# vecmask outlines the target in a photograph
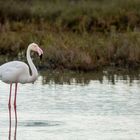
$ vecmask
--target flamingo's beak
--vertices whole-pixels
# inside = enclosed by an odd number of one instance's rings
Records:
[[[42,49],[38,47],[37,50],[39,57],[40,55],[40,60],[42,60],[42,57],[43,53]]]
[[[40,55],[40,60],[42,60],[42,58],[43,54]]]
[[[43,53],[42,49],[38,47],[37,50],[39,56],[42,57],[41,55],[43,55]]]

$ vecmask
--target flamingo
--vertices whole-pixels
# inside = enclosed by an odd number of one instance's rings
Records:
[[[8,62],[0,66],[0,80],[1,80],[6,83],[10,84],[10,90],[8,106],[11,107],[11,98],[12,88],[12,84],[15,84],[15,88],[14,103],[14,107],[16,108],[17,89],[18,82],[19,83],[23,84],[28,83],[32,83],[37,80],[38,74],[38,72],[33,62],[32,61],[31,57],[30,55],[31,51],[37,52],[40,57],[42,56],[43,52],[41,48],[35,43],[31,43],[31,45],[30,43],[27,49],[26,55],[28,64],[29,64],[29,66],[25,63],[21,61],[14,61]],[[30,70],[31,68],[31,76],[30,74]],[[30,66],[30,69],[29,68]]]

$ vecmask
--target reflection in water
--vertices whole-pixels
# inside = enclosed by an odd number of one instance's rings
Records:
[[[16,107],[14,107],[15,117],[15,127],[14,136],[14,140],[16,140],[17,127],[17,111]]]
[[[9,140],[11,140],[11,107],[9,105]]]
[[[11,107],[9,105],[9,138],[8,136],[9,140],[11,140],[11,134],[12,136],[11,131],[12,133],[11,128],[11,121],[12,123],[11,116]],[[16,107],[14,107],[15,119],[15,123],[14,136],[14,140],[16,140],[17,128],[17,111]]]
[[[104,71],[97,71],[85,73],[83,72],[80,73],[72,72],[54,71],[42,71],[41,74],[43,78],[42,81],[43,84],[76,84],[87,85],[89,84],[91,80],[97,80],[101,83],[105,82],[104,81],[104,80],[108,80],[108,83],[114,84],[119,80],[124,80],[130,83],[130,84],[133,83],[134,80],[139,80],[140,78],[140,70],[134,71],[130,70],[123,70],[119,71],[115,70],[108,70]]]
[[[50,121],[46,120],[44,121],[31,121],[27,122],[24,126],[29,127],[49,127],[58,126],[63,124],[63,122],[57,121]]]

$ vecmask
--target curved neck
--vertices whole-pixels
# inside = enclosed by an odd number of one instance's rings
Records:
[[[28,82],[33,82],[37,79],[38,75],[37,69],[36,68],[32,61],[31,57],[30,56],[30,51],[31,53],[30,45],[27,50],[26,56],[27,54],[26,58],[27,56],[27,61],[31,70],[31,74],[28,80]]]

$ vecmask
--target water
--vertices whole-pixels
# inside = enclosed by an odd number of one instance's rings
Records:
[[[33,84],[29,84],[23,85],[19,84],[17,102],[17,108],[18,109],[14,110],[13,104],[10,112],[9,112],[7,104],[8,103],[9,85],[0,82],[0,140],[16,139],[17,140],[139,140],[140,136],[140,77],[139,72],[135,73],[113,73],[105,71],[103,72],[97,72],[85,74],[81,73],[74,73],[42,72],[38,80]],[[10,118],[10,114],[11,112],[11,120]],[[10,124],[10,119],[11,121],[11,127]],[[12,100],[13,102],[13,95]],[[14,93],[14,87],[13,90]]]

